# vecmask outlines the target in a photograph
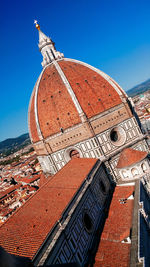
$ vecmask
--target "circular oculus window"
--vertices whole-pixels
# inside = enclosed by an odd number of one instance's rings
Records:
[[[82,153],[78,148],[74,147],[70,147],[66,149],[64,153],[64,157],[66,161],[67,162],[74,158],[78,158],[82,157]]]
[[[117,146],[120,146],[124,144],[126,140],[126,135],[125,131],[122,127],[118,126],[120,127],[115,127],[111,130],[110,135],[110,139],[113,144]]]
[[[75,150],[71,150],[69,154],[69,155],[71,159],[74,158],[80,158],[80,156],[79,151],[78,151],[74,149]]]

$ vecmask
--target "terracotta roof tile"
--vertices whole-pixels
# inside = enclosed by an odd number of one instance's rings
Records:
[[[61,128],[65,129],[70,127],[81,122],[79,115],[68,91],[56,69],[54,65],[51,65],[46,68],[44,72],[41,80],[39,85],[37,101],[38,109],[38,117],[41,130],[44,137],[45,138],[58,132],[60,132],[60,128]]]
[[[127,148],[123,150],[120,155],[116,168],[124,168],[132,165],[142,160],[146,157],[148,153],[145,151],[141,151],[130,148]]]
[[[97,267],[103,266],[104,267],[125,267],[129,266],[130,248],[130,244],[120,242],[122,241],[130,235],[130,230],[132,223],[133,200],[127,200],[123,202],[122,199],[127,199],[131,195],[132,195],[134,190],[134,186],[117,186],[114,193],[110,208],[108,217],[105,224],[98,249],[95,259],[95,263],[94,266]]]
[[[6,251],[16,255],[24,256],[28,257],[32,259],[37,251],[40,247],[53,226],[60,218],[62,213],[84,180],[91,169],[95,164],[97,160],[95,159],[73,159],[63,168],[55,175],[48,180],[39,190],[6,221],[0,228],[0,245],[6,249]]]
[[[69,61],[65,60],[66,61],[60,61],[59,64],[68,80],[81,106],[87,117],[90,118],[121,103],[122,102],[120,96],[109,82],[99,74],[97,72],[82,64]]]

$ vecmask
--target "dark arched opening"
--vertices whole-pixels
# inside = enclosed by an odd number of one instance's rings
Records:
[[[76,150],[71,150],[70,152],[70,156],[71,160],[73,158],[80,158],[80,155],[78,151]]]

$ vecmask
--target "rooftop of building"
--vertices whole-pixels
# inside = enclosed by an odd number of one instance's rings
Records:
[[[4,197],[12,192],[17,189],[20,188],[20,185],[15,185],[11,186],[7,189],[3,191],[0,192],[0,199],[4,198]]]
[[[109,212],[104,228],[101,238],[97,253],[95,259],[95,267],[101,267],[99,266],[108,267],[125,267],[129,266],[130,254],[130,232],[132,225],[132,216],[134,200],[133,199],[134,186],[130,185],[126,186],[117,186],[114,193]]]
[[[1,236],[0,237],[0,245],[8,252],[12,254],[27,257],[32,259],[38,250],[42,245],[48,234],[57,221],[60,219],[64,210],[68,205],[87,176],[97,161],[97,159],[87,159],[74,159],[71,161],[55,175],[49,178],[47,182],[23,205],[0,227]]]
[[[123,149],[120,155],[116,168],[123,168],[128,167],[137,163],[144,159],[148,154],[148,152],[144,151],[137,150],[130,148],[126,148],[124,149]]]

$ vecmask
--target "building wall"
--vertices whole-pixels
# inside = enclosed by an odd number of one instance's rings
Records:
[[[131,166],[124,168],[120,169],[119,171],[122,181],[126,181],[126,182],[134,179],[138,179],[142,177],[144,176],[142,175],[146,175],[145,174],[150,172],[150,168],[148,159],[147,158]]]
[[[122,122],[110,128],[103,132],[98,135],[97,136],[98,139],[102,148],[104,154],[107,155],[111,154],[111,153],[116,151],[117,149],[122,147],[124,145],[130,143],[130,142],[135,140],[140,136],[141,132],[141,131],[134,117],[131,118]],[[115,141],[111,140],[111,132],[114,130],[120,132],[120,136],[118,139],[118,141],[114,142]]]
[[[94,249],[93,245],[95,244],[95,238],[97,238],[97,231],[104,221],[106,217],[105,210],[106,206],[109,204],[110,198],[110,190],[112,190],[112,186],[109,177],[104,168],[105,167],[101,165],[93,176],[93,173],[88,177],[86,183],[90,183],[84,193],[84,187],[80,188],[80,191],[78,197],[79,201],[76,208],[72,214],[71,213],[72,209],[74,208],[75,200],[71,203],[71,209],[67,209],[66,213],[62,216],[67,220],[68,214],[71,214],[68,221],[67,225],[63,226],[63,222],[60,222],[63,228],[63,230],[55,245],[51,251],[47,256],[47,258],[44,263],[48,265],[53,264],[70,263],[77,262],[80,266],[84,266],[91,256],[90,252]],[[88,223],[85,216],[88,216],[91,225],[90,228]]]
[[[49,155],[38,156],[39,161],[41,164],[44,172],[50,172],[53,174],[62,168],[70,159],[69,154],[71,150],[76,150],[79,152],[81,159],[82,157],[89,158],[98,158],[102,160],[107,157],[109,157],[114,153],[120,152],[120,148],[128,144],[132,146],[132,141],[134,144],[138,140],[141,135],[141,131],[139,127],[135,118],[131,117],[124,121],[107,129],[91,138],[82,141],[59,150]],[[113,130],[118,131],[120,136],[117,142],[111,141],[111,133]],[[113,169],[114,169],[117,163],[118,157],[119,159],[119,154],[114,157],[109,161]],[[145,141],[142,141],[143,145],[142,146],[142,150],[146,150],[148,148]],[[116,169],[114,174],[118,175],[119,174]],[[140,148],[140,146],[136,144],[136,149]]]
[[[69,155],[70,151],[74,149],[78,151],[79,151],[80,157],[91,158],[99,158],[104,155],[103,154],[98,141],[96,137],[95,137],[88,139],[78,143],[72,146],[70,146],[66,148],[51,154],[52,155],[46,156],[38,156],[39,162],[42,163],[42,167],[44,172],[46,172],[48,168],[48,166],[49,164],[49,169],[51,169],[53,174],[54,173],[55,173],[63,167],[70,159]],[[47,167],[44,166],[46,166],[47,164]]]
[[[89,139],[109,129],[132,116],[131,112],[129,108],[126,104],[124,105],[122,104],[117,106],[95,116],[88,120],[83,123],[78,124],[65,130],[64,132],[60,132],[51,136],[50,136],[43,141],[40,141],[36,143],[34,143],[34,147],[38,155],[42,155],[54,153],[61,150],[85,140]]]
[[[113,171],[110,171],[114,177],[114,178],[116,182],[120,180],[121,179],[120,170],[116,168],[116,166],[120,156],[120,153],[114,156],[110,159],[109,160],[107,164],[106,162],[107,167],[111,170]],[[130,146],[132,148],[138,150],[144,151],[148,151],[148,146],[145,140],[146,139],[139,141],[138,141],[134,144]]]

